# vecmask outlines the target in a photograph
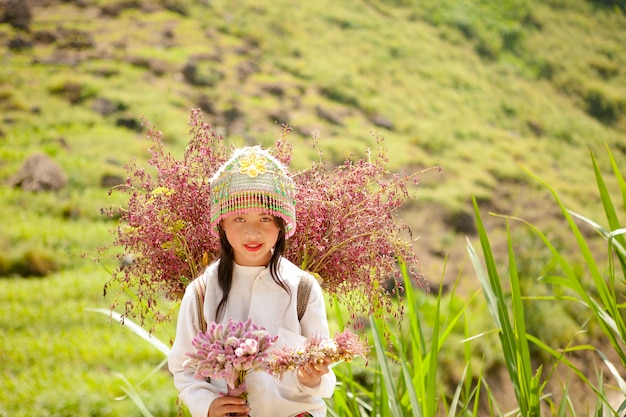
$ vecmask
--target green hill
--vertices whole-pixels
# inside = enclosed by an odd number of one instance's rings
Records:
[[[465,265],[463,220],[471,211],[470,196],[475,195],[486,210],[518,215],[549,226],[553,220],[545,192],[523,170],[529,170],[554,186],[573,209],[593,214],[598,204],[589,159],[589,150],[603,156],[606,143],[622,167],[626,162],[626,7],[623,1],[533,0],[480,1],[426,0],[263,1],[103,0],[0,0],[0,218],[0,275],[78,274],[85,269],[100,277],[79,291],[95,291],[85,306],[103,304],[99,293],[107,275],[78,256],[109,242],[113,223],[100,215],[101,206],[122,201],[107,195],[108,179],[124,178],[124,164],[132,158],[148,159],[143,118],[165,133],[166,144],[179,156],[189,139],[186,122],[191,108],[201,108],[205,119],[232,144],[272,144],[283,123],[293,128],[294,168],[302,169],[318,156],[310,145],[315,137],[329,162],[338,164],[353,153],[361,156],[376,143],[372,130],[384,135],[391,170],[411,172],[438,165],[443,171],[425,173],[417,190],[417,202],[408,207],[403,218],[421,238],[416,244],[428,279],[440,279],[444,253],[451,252],[450,279]],[[8,186],[28,156],[37,151],[50,156],[64,171],[68,182],[60,192],[32,193]],[[11,326],[13,342],[4,341],[7,351],[26,336]],[[14,282],[0,284],[13,292]]]
[[[425,177],[418,197],[443,208],[448,215],[468,210],[470,194],[501,208],[512,208],[509,185],[529,182],[520,165],[544,178],[578,204],[585,202],[589,192],[580,183],[587,171],[589,146],[598,153],[606,141],[621,159],[626,151],[623,139],[626,128],[625,20],[622,3],[575,1],[505,1],[500,3],[463,1],[318,1],[295,5],[291,2],[242,2],[122,1],[30,1],[30,18],[16,28],[10,24],[9,4],[23,2],[7,0],[0,35],[3,40],[3,63],[0,73],[0,108],[2,112],[2,178],[9,177],[35,148],[54,156],[68,172],[71,189],[97,187],[103,175],[123,173],[121,166],[132,156],[147,158],[140,125],[142,116],[162,130],[174,152],[180,152],[188,140],[186,121],[191,107],[202,107],[206,120],[231,143],[271,143],[285,122],[295,130],[291,137],[298,150],[294,166],[301,169],[315,156],[309,144],[316,135],[329,160],[338,163],[353,152],[362,155],[373,143],[372,128],[383,134],[390,153],[390,169],[401,171],[440,165],[444,173]]]
[[[295,130],[291,137],[297,149],[294,168],[304,168],[315,155],[310,144],[316,136],[328,160],[337,164],[352,153],[361,155],[374,144],[372,129],[382,134],[390,154],[390,169],[400,171],[441,165],[443,173],[425,175],[418,196],[424,204],[406,217],[419,235],[429,235],[427,225],[445,223],[468,211],[471,194],[500,211],[522,211],[533,219],[545,219],[541,196],[536,204],[522,166],[553,184],[579,209],[591,199],[582,178],[589,173],[588,151],[602,152],[606,142],[622,162],[626,151],[624,136],[626,128],[625,19],[622,3],[575,1],[506,1],[498,3],[471,1],[318,1],[295,5],[289,2],[159,1],[30,1],[29,13],[10,12],[10,5],[24,2],[6,0],[0,33],[3,49],[0,82],[2,153],[1,180],[13,176],[26,156],[37,149],[54,157],[69,174],[69,193],[97,191],[104,175],[123,175],[123,165],[132,157],[147,158],[145,136],[140,126],[143,117],[163,131],[173,152],[180,153],[188,140],[186,121],[191,108],[202,107],[206,120],[231,143],[271,143],[284,122]],[[424,250],[444,251],[449,242],[431,239]]]

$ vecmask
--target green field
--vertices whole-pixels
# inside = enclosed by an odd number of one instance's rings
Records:
[[[284,122],[294,129],[288,138],[294,146],[292,169],[304,169],[318,157],[312,145],[315,138],[330,166],[375,147],[374,131],[383,136],[391,171],[410,173],[440,165],[424,175],[401,219],[412,227],[425,276],[434,286],[459,280],[463,297],[480,287],[466,253],[466,233],[458,229],[455,219],[473,214],[472,196],[480,203],[497,254],[506,254],[503,220],[487,216],[488,211],[519,216],[536,223],[566,249],[573,244],[546,189],[527,173],[531,172],[555,187],[569,208],[599,221],[603,218],[589,154],[596,153],[601,172],[612,172],[604,147],[610,147],[619,167],[626,166],[626,19],[623,1],[549,0],[506,0],[496,5],[482,1],[351,0],[340,2],[236,1],[213,0],[189,3],[176,0],[114,2],[91,0],[76,2],[32,0],[27,29],[12,26],[3,10],[9,2],[0,0],[0,360],[3,366],[0,416],[140,416],[136,403],[128,398],[119,400],[126,377],[155,416],[177,416],[176,392],[165,369],[145,379],[164,357],[149,344],[104,315],[85,310],[110,307],[116,288],[104,297],[103,288],[118,264],[113,256],[123,248],[99,249],[111,243],[116,221],[101,215],[103,206],[126,204],[122,194],[110,195],[101,180],[107,176],[127,177],[124,167],[134,157],[147,167],[149,142],[140,121],[147,120],[163,132],[166,146],[179,158],[189,139],[187,121],[191,108],[202,108],[204,119],[231,144],[273,144]],[[8,185],[28,156],[38,152],[49,156],[64,169],[68,182],[61,191],[30,192]],[[538,272],[548,257],[524,231],[514,231],[514,237],[525,246],[524,260],[528,277]],[[579,326],[548,308],[534,311],[539,321],[556,317],[549,327],[565,342]],[[155,336],[167,343],[174,335],[173,322],[155,326]],[[441,369],[456,369],[465,358],[452,348]],[[487,319],[479,318],[474,331],[484,331]],[[608,189],[617,190],[615,178],[608,174]],[[606,249],[604,241],[591,243],[595,248]]]

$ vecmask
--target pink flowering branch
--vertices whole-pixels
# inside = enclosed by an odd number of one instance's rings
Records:
[[[110,191],[128,194],[128,203],[126,207],[112,207],[105,209],[105,214],[119,218],[119,226],[113,231],[114,239],[111,246],[123,248],[123,252],[119,254],[120,267],[105,286],[105,290],[119,288],[112,306],[116,307],[120,294],[130,293],[134,296],[125,303],[125,316],[140,317],[142,325],[147,314],[154,316],[156,321],[169,320],[171,312],[164,314],[157,308],[158,300],[164,297],[171,300],[179,299],[188,283],[202,271],[203,267],[213,260],[219,249],[219,242],[209,233],[209,179],[230,154],[220,138],[214,133],[210,126],[202,121],[199,110],[193,110],[189,120],[191,139],[181,160],[177,160],[166,150],[161,133],[145,122],[148,127],[148,138],[152,140],[151,157],[148,163],[157,174],[151,174],[134,160],[126,166],[128,175],[126,183]],[[132,262],[126,261],[131,256]]]
[[[268,363],[268,372],[281,380],[285,373],[296,369],[300,366],[305,366],[309,364],[319,364],[327,357],[331,359],[334,363],[343,361],[348,362],[352,361],[355,357],[359,356],[366,358],[369,352],[369,348],[366,343],[348,330],[338,334],[332,339],[314,337],[308,340],[303,347],[292,348],[285,346],[272,352],[272,356]]]
[[[256,325],[249,319],[244,322],[233,320],[220,324],[212,321],[206,331],[199,332],[192,342],[195,351],[186,353],[189,359],[184,362],[183,367],[194,370],[194,377],[198,379],[222,379],[226,381],[228,392],[223,394],[247,399],[247,388],[245,380],[248,373],[255,371],[264,371],[282,380],[285,373],[310,364],[320,364],[327,357],[333,362],[351,361],[358,356],[365,358],[369,352],[368,345],[348,330],[338,334],[332,339],[317,337],[310,338],[303,346],[296,348],[284,347],[271,350],[279,336],[271,336],[264,327]]]
[[[336,297],[351,309],[353,319],[360,314],[377,315],[388,312],[399,316],[402,307],[394,302],[385,288],[388,281],[401,282],[398,260],[404,263],[414,284],[422,285],[418,255],[414,252],[410,229],[398,219],[398,210],[410,199],[409,186],[417,183],[423,171],[408,176],[389,172],[382,137],[377,136],[378,152],[375,156],[368,153],[367,159],[348,159],[340,166],[328,169],[322,159],[309,168],[293,175],[297,190],[296,201],[297,227],[295,235],[288,240],[285,257],[318,277],[325,292]],[[227,159],[232,151],[202,118],[199,110],[192,110],[189,120],[191,138],[182,159],[176,159],[165,148],[161,133],[149,125],[148,138],[152,140],[150,165],[154,175],[132,160],[127,167],[128,177],[125,184],[112,190],[128,195],[128,206],[106,209],[105,213],[120,218],[111,246],[122,248],[120,260],[133,256],[133,262],[122,262],[105,287],[105,291],[118,286],[118,295],[129,293],[133,295],[126,303],[125,316],[140,317],[142,325],[146,316],[151,315],[158,321],[170,319],[173,311],[162,313],[157,303],[162,297],[178,301],[186,286],[218,255],[219,243],[210,233],[210,194],[209,179]],[[287,139],[290,129],[284,126],[282,135],[276,139],[272,152],[285,166],[289,167],[293,149]],[[113,307],[120,301],[116,297]]]
[[[407,176],[390,173],[386,168],[387,156],[382,146],[382,137],[377,137],[379,152],[375,158],[368,154],[367,160],[345,161],[343,165],[328,171],[323,162],[316,163],[309,169],[295,175],[296,182],[303,185],[298,188],[297,203],[297,214],[299,225],[304,224],[291,239],[287,248],[287,258],[318,276],[325,291],[336,295],[352,309],[354,319],[358,313],[379,314],[383,311],[398,314],[386,289],[386,281],[402,282],[397,261],[402,260],[407,266],[410,275],[417,286],[424,283],[419,272],[419,259],[413,249],[410,230],[398,220],[397,212],[410,197],[408,186],[418,181],[420,173]]]

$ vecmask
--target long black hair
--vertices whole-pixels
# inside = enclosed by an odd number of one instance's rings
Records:
[[[222,292],[222,297],[216,309],[215,316],[217,321],[223,313],[227,303],[230,290],[231,290],[234,267],[234,251],[228,240],[222,226],[218,225],[220,244],[220,250],[218,270],[218,282]],[[279,266],[280,260],[284,252],[286,243],[285,232],[286,225],[284,220],[278,216],[274,216],[274,220],[279,229],[278,237],[268,266],[272,279],[291,296],[291,292],[289,288],[279,275]]]

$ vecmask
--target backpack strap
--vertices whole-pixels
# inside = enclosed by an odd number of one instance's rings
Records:
[[[297,307],[298,321],[300,321],[305,313],[312,286],[312,282],[313,278],[308,274],[302,276],[300,280],[298,285],[297,296]]]
[[[298,321],[300,321],[305,313],[311,291],[313,278],[307,274],[301,277],[298,285],[297,294],[297,307]],[[192,282],[194,292],[196,299],[198,318],[201,329],[204,333],[207,329],[207,324],[203,313],[204,301],[206,289],[206,284],[202,275]]]
[[[207,329],[207,324],[203,312],[205,294],[206,290],[206,286],[203,274],[201,276],[195,279],[192,283],[196,299],[198,317],[201,330],[205,333]]]

